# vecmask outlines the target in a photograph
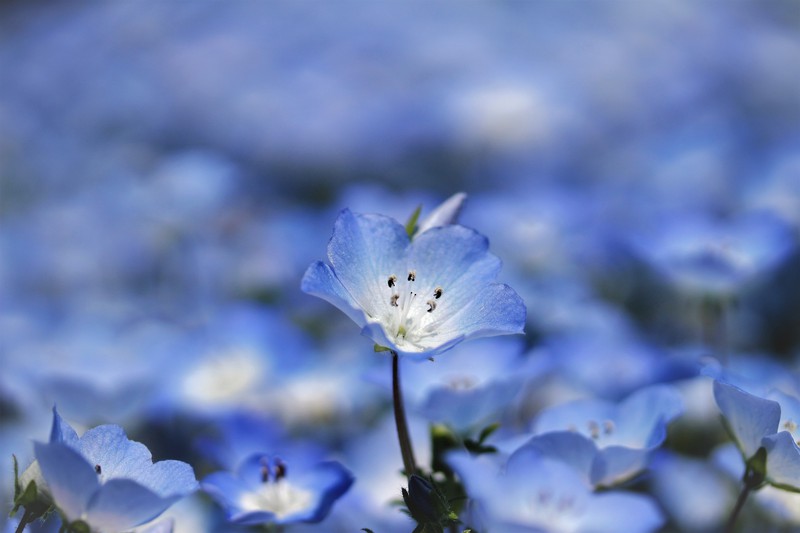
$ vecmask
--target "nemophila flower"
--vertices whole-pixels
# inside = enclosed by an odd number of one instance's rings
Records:
[[[302,290],[328,301],[343,311],[362,328],[362,334],[370,338],[378,345],[407,356],[430,357],[447,350],[465,339],[522,332],[526,314],[522,300],[509,286],[494,282],[501,265],[499,259],[488,251],[488,240],[473,230],[459,225],[449,224],[432,227],[410,239],[405,228],[394,219],[380,215],[353,213],[346,208],[339,214],[328,248],[329,265],[318,261],[309,267],[302,281]]]
[[[678,392],[669,386],[659,385],[640,390],[617,404],[601,400],[579,400],[544,409],[536,418],[533,425],[533,433],[540,434],[557,431],[575,431],[590,440],[597,449],[597,456],[591,460],[590,482],[594,485],[611,485],[629,478],[645,468],[653,451],[661,445],[666,437],[667,424],[683,411],[682,401]]]
[[[317,463],[313,465],[302,465],[299,469],[278,457],[265,454],[254,454],[241,463],[235,474],[223,471],[209,475],[202,482],[203,489],[225,508],[230,521],[239,524],[284,524],[300,522],[318,522],[325,518],[336,500],[348,490],[354,480],[350,472],[337,462],[331,461]]]
[[[771,394],[772,399],[755,396],[736,387],[719,381],[714,381],[714,396],[726,424],[750,471],[757,477],[757,481],[753,481],[753,489],[765,483],[788,490],[800,491],[800,417],[800,403],[797,399],[777,391]],[[758,457],[761,449],[766,457]]]
[[[468,493],[477,506],[474,517],[477,529],[508,532],[597,533],[633,533],[655,531],[663,524],[663,517],[655,504],[647,496],[615,491],[595,493],[575,469],[562,461],[542,456],[534,450],[524,449],[511,455],[505,463],[487,455],[471,456],[464,452],[451,453],[446,459],[463,481]]]
[[[191,466],[179,461],[169,460],[153,463],[149,450],[143,444],[128,440],[122,428],[112,425],[99,426],[89,430],[80,437],[58,414],[54,408],[54,419],[49,443],[34,443],[36,461],[21,477],[22,486],[26,486],[31,481],[36,481],[39,489],[51,499],[67,524],[83,522],[93,531],[108,533],[123,531],[152,520],[181,498],[195,490],[198,486]]]

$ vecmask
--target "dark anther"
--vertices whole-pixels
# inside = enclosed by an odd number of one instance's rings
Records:
[[[97,463],[94,467],[95,472],[99,475],[102,471],[101,466],[98,464]]]
[[[269,470],[268,466],[264,465],[261,468],[261,477],[262,483],[267,483],[269,480]]]
[[[432,312],[436,307],[436,302],[433,300],[429,300],[427,303],[428,307],[427,312]]]
[[[395,286],[396,284],[397,277],[395,275],[391,275],[388,279],[388,287],[391,288]]]
[[[395,294],[391,296],[390,301],[391,306],[397,307],[398,305],[399,294]]]
[[[415,271],[410,271],[408,275],[408,281],[415,281],[416,277]]]
[[[437,300],[438,299],[442,296],[443,292],[443,290],[441,287],[437,287],[434,291],[434,296]]]
[[[285,477],[287,473],[287,469],[285,463],[279,459],[276,459],[274,468],[275,470],[275,480],[279,480]]]

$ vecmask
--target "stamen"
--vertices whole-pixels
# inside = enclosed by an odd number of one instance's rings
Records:
[[[592,439],[598,439],[600,436],[600,427],[598,423],[594,421],[589,421],[588,424],[588,428]]]
[[[410,270],[412,271],[409,271],[407,280],[410,281],[415,281],[416,277],[416,273],[415,270]]]
[[[388,279],[388,287],[391,288],[395,286],[396,284],[397,279],[396,275],[390,275]]]
[[[390,299],[390,305],[394,307],[397,307],[398,305],[399,294],[393,294]]]
[[[788,430],[791,434],[792,433],[798,428],[798,426],[794,421],[790,420],[786,420],[783,425],[784,429]]]
[[[615,427],[614,422],[610,420],[606,420],[603,422],[603,426],[604,434],[608,435],[612,433],[614,431]]]
[[[436,307],[436,303],[435,300],[431,300],[427,301],[427,303],[428,307],[429,306],[427,310],[428,313],[432,312]]]
[[[267,483],[269,480],[269,469],[267,465],[263,465],[261,468],[261,479],[262,483]]]
[[[443,290],[441,287],[437,287],[434,291],[434,295],[435,299],[439,299],[442,295],[443,294]]]
[[[94,467],[95,472],[99,475],[100,474],[102,473],[102,470],[100,465],[98,464],[97,463]]]

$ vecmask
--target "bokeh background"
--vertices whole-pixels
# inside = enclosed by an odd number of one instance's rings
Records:
[[[298,289],[307,264],[322,258],[339,209],[384,213],[404,221],[419,204],[424,213],[458,190],[469,194],[461,221],[485,234],[504,263],[503,276],[525,299],[530,314],[522,351],[537,362],[508,418],[521,426],[542,406],[584,396],[616,399],[647,384],[674,380],[702,398],[686,419],[716,419],[701,370],[708,361],[769,361],[793,381],[800,336],[800,9],[795,2],[355,2],[148,2],[0,3],[0,494],[7,503],[12,493],[11,453],[30,463],[32,439],[46,439],[53,403],[77,428],[115,422],[152,448],[155,457],[189,460],[200,476],[226,463],[202,446],[203,439],[236,434],[229,426],[244,417],[280,442],[313,444],[354,471],[359,481],[328,528],[370,527],[383,508],[365,502],[381,483],[394,490],[398,456],[387,455],[381,479],[365,461],[365,444],[391,438],[387,390],[373,374],[386,363],[345,317]],[[200,496],[178,506],[176,532],[222,528],[219,511]],[[702,459],[724,436],[711,430],[700,438],[671,441],[674,452]],[[671,528],[683,527],[664,497]],[[783,514],[775,522],[792,525],[797,517]]]

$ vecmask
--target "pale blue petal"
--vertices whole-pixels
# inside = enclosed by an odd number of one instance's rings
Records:
[[[199,488],[192,466],[181,461],[173,460],[165,460],[154,463],[140,472],[135,476],[129,476],[162,497],[177,496],[184,496]]]
[[[767,479],[770,483],[779,487],[797,491],[800,491],[800,450],[789,432],[783,431],[766,437],[761,441],[767,452]]]
[[[577,531],[596,533],[646,533],[656,531],[662,527],[665,521],[661,511],[650,498],[643,495],[617,492],[610,492],[597,495],[589,501]]]
[[[298,486],[314,492],[318,497],[314,505],[306,512],[298,514],[292,517],[286,517],[283,521],[287,523],[295,520],[312,523],[320,521],[326,517],[335,501],[347,491],[354,481],[353,475],[339,463],[334,461],[328,461],[316,465],[311,469],[300,472],[290,480]]]
[[[652,447],[660,445],[666,435],[666,424],[681,414],[683,410],[683,404],[680,394],[672,387],[665,385],[656,385],[639,390],[624,400],[619,406],[616,431],[620,440],[629,445],[635,444],[640,447]]]
[[[592,484],[596,486],[611,486],[629,479],[642,471],[647,467],[652,451],[651,449],[634,449],[621,446],[609,446],[600,450],[598,457],[592,469],[591,478]]]
[[[36,442],[34,446],[35,455],[51,496],[60,510],[71,520],[78,519],[87,508],[91,498],[99,488],[99,481],[93,465],[89,464],[78,452],[64,443],[55,443],[45,444]]]
[[[87,511],[87,522],[95,529],[106,532],[114,532],[123,531],[147,522],[157,517],[176,501],[179,497],[162,498],[133,480],[127,479],[111,479],[102,485],[90,502]]]
[[[457,223],[460,214],[467,197],[466,193],[460,192],[450,197],[438,206],[419,224],[418,233],[420,234],[430,229],[435,227]]]
[[[399,277],[405,273],[395,271],[409,243],[408,237],[404,227],[394,219],[379,215],[354,214],[345,208],[340,214],[335,223],[333,235],[328,246],[328,257],[336,276],[347,291],[368,316],[375,317],[388,308],[391,292],[387,282],[390,275],[395,274]]]
[[[474,297],[455,313],[447,318],[437,329],[437,338],[443,341],[462,336],[466,339],[499,335],[523,333],[526,319],[526,308],[522,300],[516,292],[505,284],[491,284],[479,290]]]
[[[724,417],[731,432],[745,458],[751,458],[761,446],[763,437],[777,433],[781,414],[780,405],[776,402],[754,396],[735,387],[715,380],[714,385],[714,395],[718,406]]]
[[[587,437],[592,438],[592,426],[606,420],[612,420],[616,418],[616,406],[608,402],[597,400],[586,399],[573,401],[543,409],[536,418],[533,425],[533,431],[538,434],[553,431],[562,431],[566,430],[577,431]]]
[[[203,490],[210,495],[222,505],[225,509],[229,511],[229,516],[237,515],[242,495],[251,489],[244,482],[227,472],[217,472],[211,474],[204,478],[201,484]]]
[[[152,457],[147,447],[140,443],[129,440],[121,427],[114,425],[101,425],[86,431],[80,440],[81,452],[91,464],[101,466],[102,479],[119,478],[128,478],[136,480],[152,465]]]
[[[79,449],[79,437],[73,428],[65,421],[62,418],[57,411],[57,409],[54,405],[53,410],[53,420],[50,437],[50,443],[61,442],[76,450]]]
[[[301,282],[301,289],[307,293],[322,298],[335,306],[342,311],[359,326],[363,327],[365,323],[365,316],[363,311],[337,278],[330,266],[318,261],[309,266]]]
[[[598,450],[595,444],[589,439],[576,432],[570,431],[554,431],[535,436],[513,453],[508,461],[508,468],[517,468],[517,463],[526,459],[526,455],[531,454],[538,456],[561,461],[573,467],[583,478],[587,485],[592,484],[591,476],[592,468],[598,454]]]

